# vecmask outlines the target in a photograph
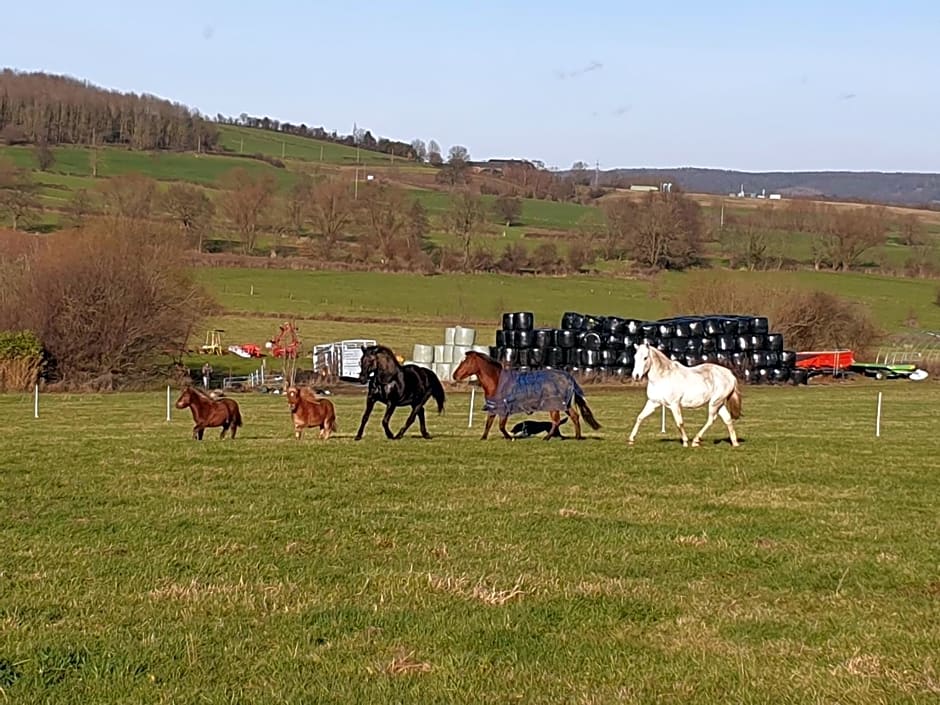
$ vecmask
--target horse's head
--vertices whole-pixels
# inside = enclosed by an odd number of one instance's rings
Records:
[[[634,366],[632,374],[633,379],[638,381],[648,374],[651,364],[651,359],[652,355],[650,348],[647,344],[641,344],[636,346],[634,358]]]
[[[377,372],[381,372],[393,374],[400,370],[400,365],[395,355],[391,349],[381,345],[367,346],[369,347],[361,346],[362,354],[360,361],[360,369],[359,382],[366,383],[371,375]]]
[[[288,388],[286,393],[291,413],[295,413],[298,408],[300,400],[300,390],[296,387],[292,386]]]
[[[176,408],[183,409],[189,406],[195,393],[192,387],[187,386],[182,391],[175,404]]]
[[[454,381],[462,381],[475,374],[479,371],[479,360],[477,354],[473,351],[468,351],[464,358],[453,372],[452,377]]]

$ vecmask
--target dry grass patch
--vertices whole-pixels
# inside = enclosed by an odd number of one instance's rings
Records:
[[[428,573],[427,582],[432,591],[449,593],[470,600],[478,601],[491,606],[499,606],[527,594],[522,588],[524,581],[522,575],[517,579],[513,586],[507,589],[501,589],[495,586],[486,585],[482,579],[473,584],[467,576],[440,576]]]

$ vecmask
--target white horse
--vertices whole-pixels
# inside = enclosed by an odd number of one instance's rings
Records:
[[[643,344],[637,346],[632,377],[638,381],[647,375],[647,402],[638,417],[627,442],[632,445],[638,432],[641,422],[655,411],[661,405],[669,408],[680,431],[684,447],[690,444],[683,423],[681,408],[697,408],[708,404],[708,417],[705,424],[692,440],[692,446],[699,446],[703,435],[715,420],[716,415],[720,415],[728,429],[732,446],[740,445],[732,421],[741,417],[741,396],[736,377],[729,369],[717,364],[705,363],[690,368],[671,360],[656,348]]]

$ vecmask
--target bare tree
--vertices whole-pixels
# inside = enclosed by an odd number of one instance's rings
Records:
[[[766,228],[761,226],[754,217],[741,217],[730,221],[720,235],[720,241],[723,252],[729,259],[729,265],[733,268],[743,266],[752,271],[765,268],[769,254],[769,234]]]
[[[81,188],[74,191],[69,199],[66,208],[73,226],[79,229],[83,227],[88,216],[94,212],[94,204],[91,195],[87,189]]]
[[[424,163],[428,157],[428,149],[423,140],[419,139],[416,139],[411,142],[411,147],[413,151],[416,161]]]
[[[345,228],[352,222],[354,214],[353,203],[348,186],[338,181],[329,181],[316,186],[313,192],[311,207],[311,218],[318,231],[324,238],[329,249],[334,248],[342,235]]]
[[[433,139],[428,142],[428,163],[434,166],[439,166],[443,163],[443,159],[441,149],[438,143]]]
[[[833,269],[846,271],[857,264],[861,256],[870,249],[885,244],[887,232],[886,208],[871,206],[860,209],[841,209],[827,208],[826,227],[822,234],[822,238],[828,259]]]
[[[481,197],[466,191],[460,191],[453,195],[450,208],[445,215],[445,220],[450,230],[456,234],[462,243],[464,270],[469,271],[471,263],[471,248],[473,237],[480,229],[485,220],[485,209]]]
[[[438,174],[438,180],[452,186],[466,182],[470,165],[470,157],[467,149],[460,145],[455,145],[450,148],[447,162],[443,167]]]
[[[366,240],[367,248],[379,254],[383,265],[393,267],[407,239],[409,220],[405,207],[404,191],[396,187],[380,185],[364,189],[360,203],[362,220],[368,234]]]
[[[26,170],[18,168],[11,160],[5,158],[0,161],[0,213],[4,213],[9,219],[13,230],[17,230],[30,216],[41,209],[39,202],[35,195],[36,187]]]
[[[113,218],[137,221],[146,220],[152,215],[156,189],[156,183],[154,179],[137,173],[132,173],[110,178],[106,180],[98,187],[106,213]]]
[[[921,246],[925,243],[927,229],[925,223],[918,215],[912,214],[906,214],[900,218],[898,225],[899,233],[899,238],[902,244],[911,247]]]
[[[295,235],[301,235],[311,211],[314,187],[313,179],[307,174],[301,174],[290,189],[285,200],[285,214],[287,222]]]
[[[47,139],[43,138],[37,141],[35,152],[37,163],[41,171],[47,171],[55,164],[55,157],[49,146]]]
[[[222,211],[241,238],[244,252],[249,255],[256,246],[258,237],[273,200],[276,186],[273,176],[268,173],[264,173],[254,176],[240,166],[226,174],[225,181],[227,188],[219,199]]]
[[[516,224],[521,216],[523,205],[521,199],[508,195],[502,195],[497,197],[494,203],[494,210],[499,220],[509,226]]]
[[[215,210],[214,204],[202,189],[192,185],[179,183],[173,183],[161,197],[162,207],[177,223],[180,229],[191,243],[195,245],[197,252],[202,252],[203,238],[210,227]]]

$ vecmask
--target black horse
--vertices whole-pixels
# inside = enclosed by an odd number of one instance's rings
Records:
[[[364,383],[369,382],[366,406],[355,440],[360,440],[375,403],[380,402],[387,406],[382,423],[386,436],[390,439],[400,439],[417,418],[419,420],[422,438],[431,439],[426,426],[424,405],[432,396],[437,403],[439,414],[444,411],[445,393],[440,381],[432,371],[417,365],[401,365],[390,348],[378,345],[362,348],[359,380]],[[395,410],[398,406],[411,406],[412,410],[406,422],[397,434],[392,433],[389,423]]]

